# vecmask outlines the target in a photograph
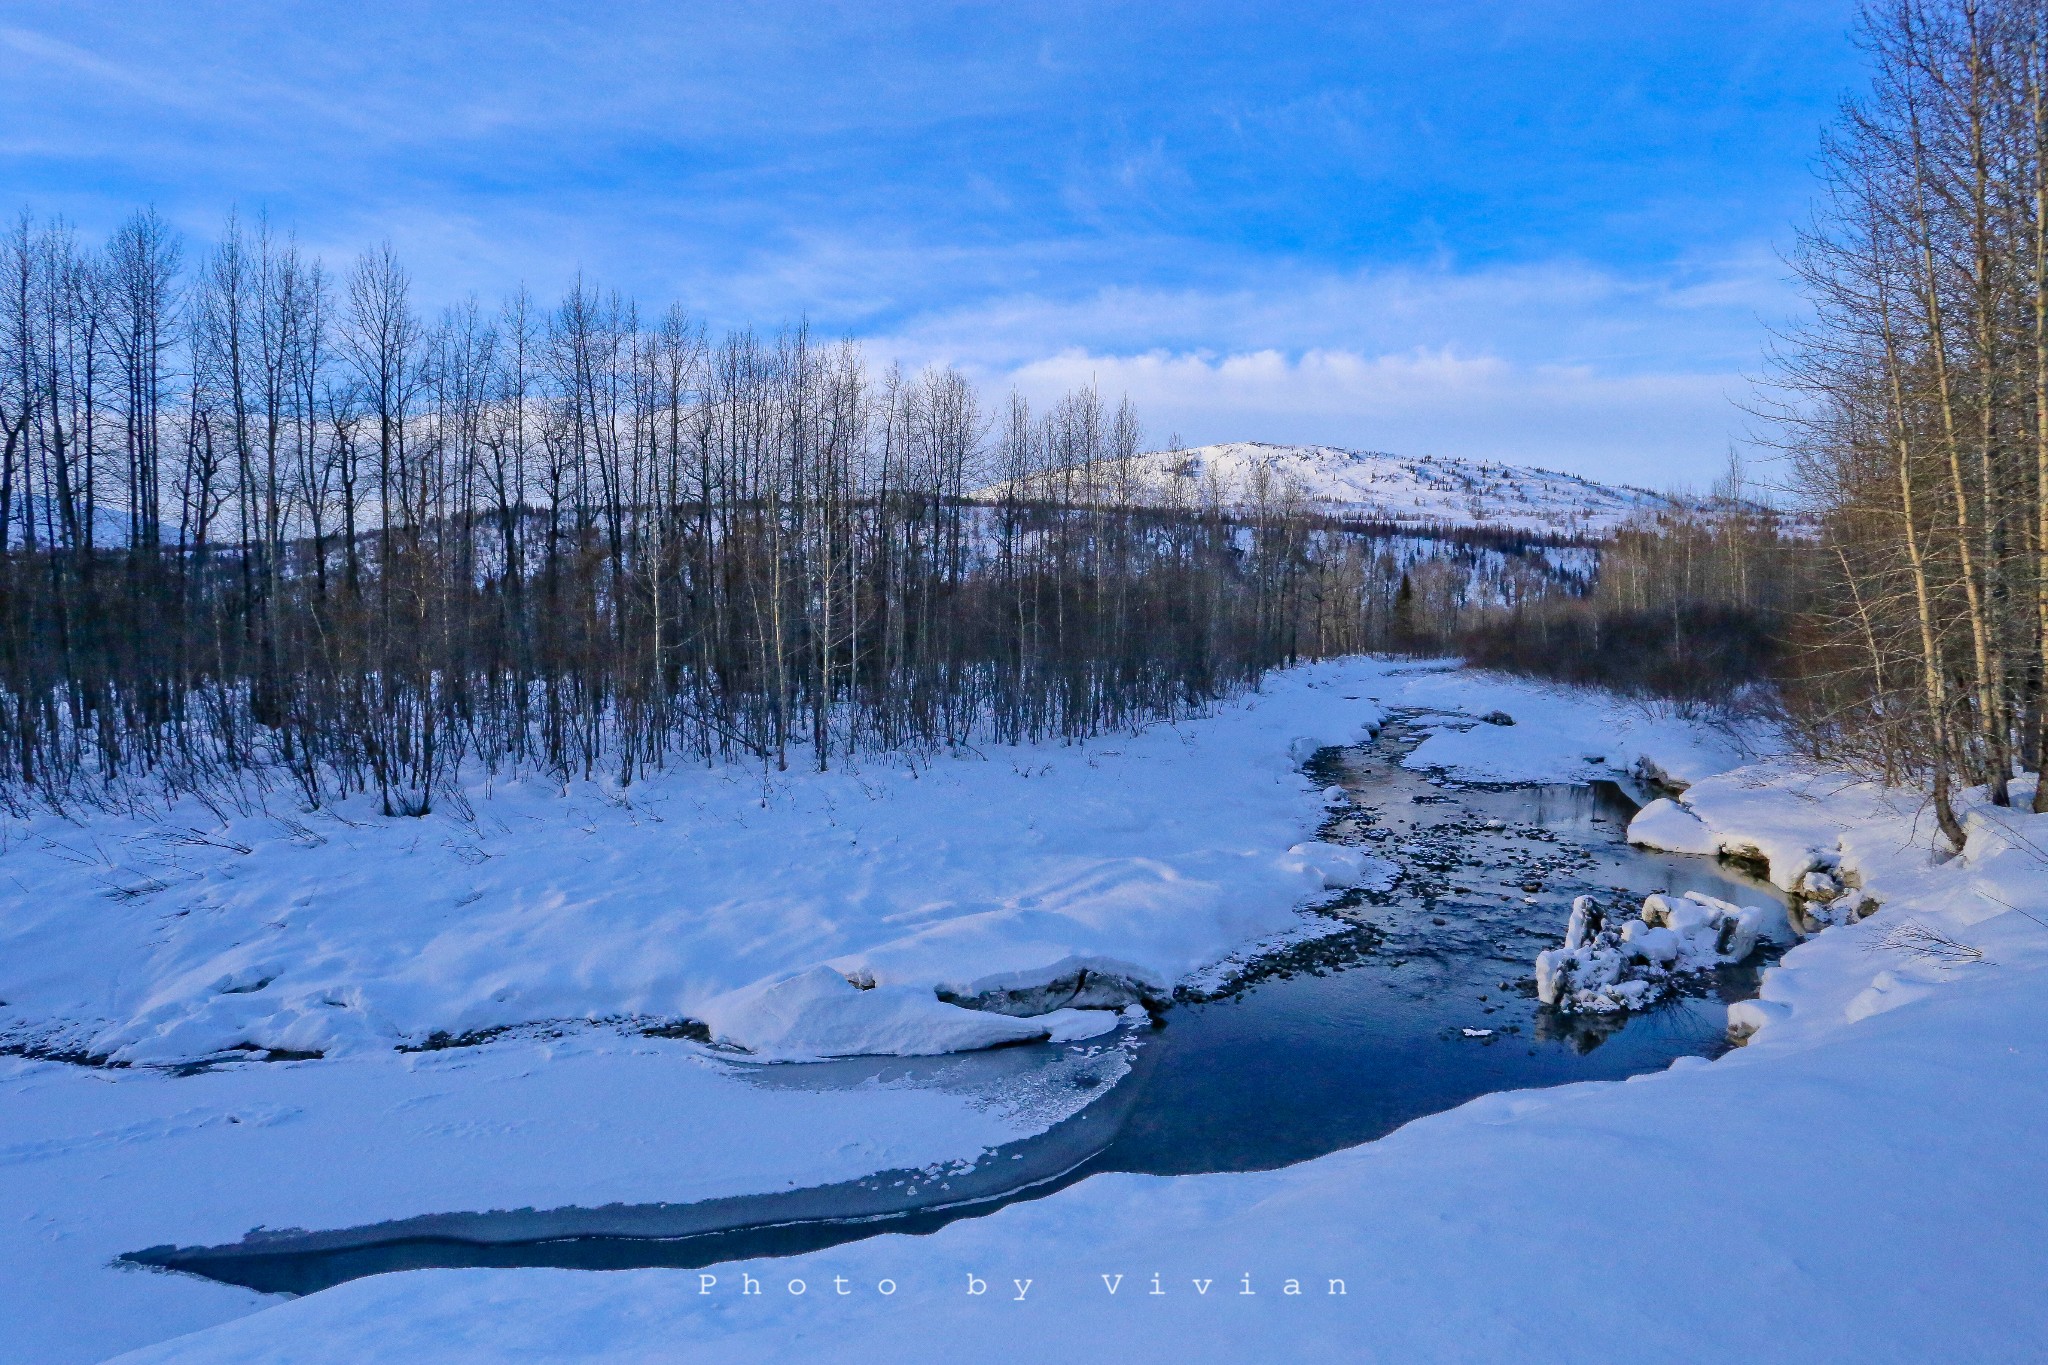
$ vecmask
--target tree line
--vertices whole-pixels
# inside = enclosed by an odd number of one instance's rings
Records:
[[[1472,664],[1677,701],[1800,716],[1805,669],[1797,643],[1799,624],[1813,607],[1813,541],[1757,495],[1739,460],[1734,460],[1706,497],[1672,497],[1669,506],[1639,515],[1599,542],[1562,537],[1520,545],[1510,538],[1466,541],[1458,554],[1431,556],[1400,573],[1394,592],[1388,634],[1390,646],[1419,652],[1459,654]],[[1474,570],[1460,570],[1481,546],[1493,552]]]
[[[1960,846],[1954,790],[1979,784],[2004,805],[2015,773],[2048,760],[2043,688],[2048,659],[2048,7],[2035,0],[1889,0],[1865,13],[1864,35],[1875,73],[1870,93],[1846,104],[1824,151],[1824,196],[1794,260],[1815,312],[1780,357],[1801,488],[1821,515],[1816,609],[1808,621],[1808,725],[1825,750],[1891,778],[1925,779],[1942,834]],[[2048,811],[2048,791],[2036,790],[2033,808]]]
[[[819,341],[803,326],[712,335],[678,306],[655,313],[580,279],[548,307],[521,290],[491,308],[472,298],[425,318],[405,268],[388,246],[367,252],[337,276],[266,221],[230,217],[214,243],[192,251],[154,211],[137,212],[97,246],[63,222],[21,214],[0,242],[0,781],[12,800],[105,801],[144,777],[195,792],[285,773],[308,804],[371,791],[391,813],[425,813],[466,762],[631,781],[645,768],[684,758],[825,766],[854,752],[1077,736],[1195,709],[1289,661],[1366,646],[1370,547],[1276,496],[1255,509],[1120,507],[1108,474],[1141,448],[1137,414],[1083,389],[1037,412],[1018,394],[990,403],[955,369],[875,370],[852,343]]]

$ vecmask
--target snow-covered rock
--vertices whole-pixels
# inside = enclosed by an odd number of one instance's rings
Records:
[[[1283,860],[1284,865],[1312,876],[1326,889],[1360,887],[1373,890],[1382,890],[1393,885],[1399,874],[1398,864],[1370,855],[1361,849],[1312,840],[1292,846]]]
[[[967,1009],[938,1000],[929,989],[897,985],[876,985],[863,990],[832,969],[822,965],[796,975],[743,988],[707,1003],[700,1011],[715,1040],[746,1049],[757,1060],[801,1060],[860,1055],[924,1056],[1045,1038],[1052,1032],[1047,1022]],[[1062,1019],[1060,1025],[1064,1030],[1082,1021]]]
[[[1816,869],[1807,873],[1796,888],[1801,896],[1818,901],[1832,901],[1842,894],[1843,888],[1840,882],[1830,873]]]
[[[1631,825],[1630,838],[1642,844],[1682,852],[1700,851],[1704,842],[1713,853],[1745,859],[1764,866],[1773,884],[1789,892],[1797,891],[1809,871],[1833,872],[1840,862],[1842,833],[1858,824],[1890,814],[1890,797],[1876,785],[1845,780],[1842,776],[1775,761],[1737,767],[1692,781],[1676,804],[1707,828],[1707,840],[1672,815],[1662,814],[1638,829]]]
[[[1673,898],[1656,893],[1645,898],[1639,916],[1618,924],[1602,923],[1592,897],[1576,897],[1567,926],[1564,946],[1539,953],[1535,966],[1539,1000],[1566,1010],[1601,1013],[1644,1007],[1671,992],[1679,975],[1743,961],[1763,942],[1789,943],[1795,938],[1783,907],[1774,905],[1740,907],[1699,892]]]
[[[1644,847],[1676,853],[1711,856],[1719,851],[1714,832],[1686,807],[1669,798],[1659,798],[1642,807],[1631,820],[1627,833],[1628,842]]]
[[[1840,862],[1842,833],[1882,803],[1882,793],[1869,784],[1834,782],[1828,791],[1829,778],[1766,762],[1702,778],[1687,786],[1681,797],[1656,799],[1643,807],[1632,820],[1627,834],[1631,843],[1671,852],[1735,857],[1762,865],[1775,886],[1800,894],[1809,874],[1819,872],[1831,877]]]
[[[1731,1002],[1727,1008],[1728,1031],[1732,1039],[1744,1041],[1769,1024],[1789,1017],[1793,1011],[1787,1003],[1760,999]]]

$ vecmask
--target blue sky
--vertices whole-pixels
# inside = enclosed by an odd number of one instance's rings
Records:
[[[383,238],[399,247],[428,306],[525,283],[547,296],[579,271],[651,303],[680,299],[715,327],[808,317],[821,332],[859,336],[877,358],[959,363],[987,382],[1042,395],[1087,379],[1134,396],[1154,438],[1303,440],[1524,461],[1658,485],[1705,482],[1752,423],[1740,406],[1773,325],[1797,312],[1779,257],[1807,203],[1819,130],[1861,78],[1849,3],[1204,5],[350,4],[0,4],[0,201],[65,215],[97,234],[133,205],[153,201],[199,245],[231,205],[270,212],[336,265]]]

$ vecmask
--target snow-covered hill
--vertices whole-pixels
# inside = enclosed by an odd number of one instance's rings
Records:
[[[1116,498],[1197,505],[1210,500],[1237,507],[1296,495],[1314,511],[1332,515],[1413,525],[1491,526],[1557,534],[1605,535],[1638,513],[1673,507],[1673,498],[1639,488],[1603,484],[1558,471],[1444,457],[1408,457],[1328,446],[1233,442],[1173,451],[1154,451],[1110,466],[1101,474]],[[1058,491],[1053,474],[1034,481],[1033,491],[1049,496]]]

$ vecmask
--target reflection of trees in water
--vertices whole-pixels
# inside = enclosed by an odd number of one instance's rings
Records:
[[[1540,1042],[1563,1042],[1579,1055],[1588,1054],[1627,1025],[1630,1017],[1626,1012],[1600,1013],[1566,1012],[1552,1006],[1544,1005],[1537,1008],[1533,1024],[1533,1035]]]
[[[1625,1029],[1633,1027],[1641,1042],[1661,1042],[1674,1056],[1695,1053],[1712,1057],[1725,1049],[1725,1029],[1718,1023],[1719,1004],[1710,993],[1704,1003],[1698,997],[1702,982],[1683,987],[1688,993],[1643,1011],[1567,1012],[1552,1006],[1538,1005],[1533,1022],[1533,1037],[1541,1042],[1562,1042],[1582,1057]]]

